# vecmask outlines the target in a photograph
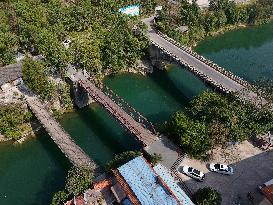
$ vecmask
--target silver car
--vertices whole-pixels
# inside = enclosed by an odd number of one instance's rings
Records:
[[[203,181],[205,177],[205,174],[198,170],[194,168],[187,166],[183,166],[183,173],[199,181]]]
[[[216,172],[219,173],[228,175],[232,175],[234,172],[233,168],[231,166],[217,163],[218,164],[211,163],[209,166],[210,171]]]

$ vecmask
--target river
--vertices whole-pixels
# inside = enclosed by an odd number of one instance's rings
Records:
[[[47,134],[42,131],[37,138],[33,138],[20,145],[14,145],[10,142],[0,144],[0,204],[15,205],[19,204],[30,205],[45,205],[49,204],[52,193],[63,188],[65,178],[65,174],[71,165],[52,141]],[[202,82],[186,71],[180,68],[172,67],[167,71],[157,71],[146,77],[134,74],[123,74],[112,77],[106,77],[105,83],[151,121],[155,124],[163,123],[169,116],[176,111],[185,109],[189,102],[192,98],[207,89]],[[273,78],[273,32],[272,28],[273,24],[258,27],[236,30],[217,37],[207,39],[199,44],[196,51],[213,60],[222,66],[251,81],[255,80],[262,76]],[[127,150],[139,149],[138,143],[103,109],[95,103],[85,108],[71,113],[66,113],[60,121],[64,128],[86,152],[99,164],[103,166],[112,158],[114,154]]]

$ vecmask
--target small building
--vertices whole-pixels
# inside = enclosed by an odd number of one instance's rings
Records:
[[[7,89],[11,86],[13,85],[14,86],[18,85],[22,83],[22,64],[20,63],[16,63],[18,64],[14,64],[3,67],[0,68],[0,86],[2,91]]]
[[[153,205],[194,205],[190,199],[174,180],[168,170],[163,166],[159,164],[153,167],[141,156],[132,160],[113,171],[117,181],[116,185],[112,186],[112,191],[117,198],[117,202],[122,204],[129,205],[142,205],[146,204]]]
[[[70,39],[65,39],[63,42],[64,47],[67,49],[70,47],[71,41]]]
[[[140,5],[138,4],[134,4],[136,5],[133,5],[125,7],[120,8],[119,11],[120,12],[129,16],[138,16],[140,13]]]
[[[155,9],[155,13],[162,11],[163,7],[161,6],[156,6]]]

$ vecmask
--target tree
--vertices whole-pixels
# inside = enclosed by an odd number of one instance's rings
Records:
[[[193,202],[197,205],[221,205],[222,198],[220,193],[215,190],[212,189],[208,187],[206,187],[198,190],[193,196]]]
[[[136,157],[141,156],[141,152],[137,151],[125,151],[127,152],[123,152],[114,156],[114,158],[109,162],[108,162],[106,167],[109,172],[110,170],[115,169],[126,163],[131,160],[135,158]]]
[[[144,156],[148,161],[150,163],[154,166],[162,160],[162,155],[160,154],[155,153],[151,154],[144,155]]]
[[[75,196],[77,196],[82,193],[89,187],[92,182],[93,178],[93,173],[89,168],[81,167],[72,167],[68,172],[68,174],[66,178],[66,182],[65,189],[69,192],[67,193],[72,194]]]
[[[47,76],[48,68],[44,62],[40,61],[35,61],[29,58],[26,58],[23,63],[22,71],[23,75],[23,79],[24,83],[28,86],[28,88],[37,93],[45,100],[49,100],[54,97],[55,93],[55,87],[53,83],[49,80]]]
[[[201,23],[202,25],[203,18],[203,14],[202,16],[201,10],[198,5],[196,1],[194,1],[191,3],[190,3],[187,1],[183,0],[182,2],[181,0],[180,11],[180,16],[182,23],[182,25],[195,26],[199,26]]]
[[[215,133],[216,140],[219,135],[223,137],[223,140],[218,140],[223,146],[223,141],[229,142],[232,141],[242,141],[253,136],[266,132],[273,127],[272,118],[273,120],[273,114],[268,107],[260,108],[257,107],[250,102],[241,102],[239,98],[233,94],[227,95],[222,95],[212,92],[204,92],[193,100],[189,109],[191,116],[196,120],[203,121],[208,127],[215,126],[219,127],[220,126],[223,132],[217,133],[215,129],[212,133]],[[214,134],[210,139],[213,139]]]
[[[9,20],[7,15],[4,10],[1,9],[1,6],[0,8],[0,20],[1,18],[0,27],[0,67],[5,65],[13,63],[15,59],[15,52],[18,47],[18,39],[16,35],[11,31],[11,28],[9,24]]]
[[[165,126],[166,126],[165,130],[166,130],[168,136],[173,138],[174,141],[187,153],[191,156],[200,159],[206,159],[207,155],[207,151],[210,150],[211,146],[207,129],[204,123],[199,123],[201,122],[191,120],[187,115],[181,112],[176,112],[166,124]]]
[[[230,24],[235,24],[239,22],[239,16],[240,18],[239,13],[240,11],[236,5],[237,4],[233,1],[229,2],[229,3],[225,11],[226,16],[227,20],[227,23]]]
[[[19,139],[22,135],[22,134],[24,126],[24,123],[28,123],[32,116],[30,112],[26,111],[23,107],[23,104],[19,103],[14,104],[2,105],[0,107],[0,132],[8,138],[17,139]]]
[[[82,33],[78,34],[77,33],[75,37],[72,37],[72,45],[70,51],[72,55],[74,58],[73,62],[77,63],[78,64],[80,68],[85,69],[90,72],[95,73],[101,73],[102,71],[101,53],[100,48],[101,43],[100,43],[99,39],[96,38],[96,33],[95,33],[91,31],[87,31]]]
[[[63,205],[66,201],[68,197],[69,196],[67,192],[63,191],[59,191],[55,193],[54,194],[52,200],[51,205]]]
[[[35,42],[38,53],[43,55],[48,63],[51,64],[49,65],[58,69],[62,69],[66,67],[70,62],[66,52],[66,50],[62,43],[62,41],[58,40],[57,36],[52,32],[47,29],[43,28],[45,29],[41,29],[35,40]]]
[[[229,0],[210,0],[209,3],[209,10],[212,11],[219,11],[224,10],[224,12],[229,5]]]
[[[213,12],[208,12],[205,14],[204,27],[206,32],[210,32],[211,31],[216,30],[217,26],[218,19],[217,18],[214,14]]]

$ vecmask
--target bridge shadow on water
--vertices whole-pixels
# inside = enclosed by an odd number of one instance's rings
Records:
[[[50,204],[52,196],[55,192],[64,189],[65,177],[68,170],[72,165],[62,152],[50,137],[45,130],[45,129],[42,128],[37,134],[38,134],[37,140],[41,145],[50,157],[51,163],[53,164],[48,170],[45,177],[43,177],[42,188],[39,192],[36,193],[35,198],[35,203],[29,204],[31,205],[35,205],[39,204],[44,205]]]
[[[167,70],[156,70],[151,74],[147,76],[156,83],[160,88],[166,92],[176,101],[184,107],[188,106],[190,101],[190,98],[186,96],[183,92],[175,83],[170,77]],[[183,69],[182,67],[181,69]]]
[[[94,133],[96,139],[106,147],[112,151],[113,155],[122,152],[126,150],[133,150],[140,149],[141,145],[136,141],[132,135],[126,132],[125,128],[118,123],[106,110],[102,111],[107,113],[106,114],[99,112],[97,108],[93,108],[90,105],[77,111],[84,124]],[[99,157],[97,156],[93,156],[89,149],[85,149],[82,145],[82,147],[100,166],[104,166],[104,163],[100,162]],[[98,147],[96,148],[93,144],[93,148],[98,149]],[[106,115],[109,120],[104,117]],[[115,128],[119,126],[119,130]],[[101,107],[100,107],[99,109],[105,109]],[[94,106],[100,106],[99,104]],[[101,149],[100,152],[104,152]]]

